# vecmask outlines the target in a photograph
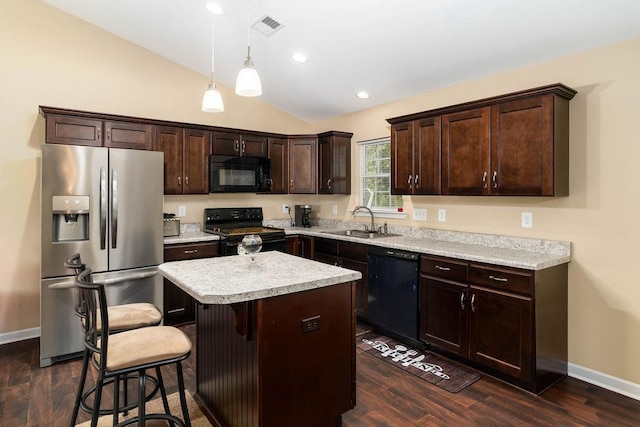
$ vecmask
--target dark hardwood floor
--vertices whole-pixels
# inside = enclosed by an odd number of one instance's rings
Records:
[[[484,375],[481,380],[456,394],[449,393],[370,355],[358,350],[357,359],[357,407],[343,415],[343,426],[504,426],[640,426],[640,402],[572,378],[567,378],[541,395],[536,396]],[[64,426],[68,424],[81,366],[80,360],[61,362],[47,368],[39,368],[39,345],[38,338],[0,346],[0,427],[19,426]],[[185,363],[185,379],[187,389],[193,392],[195,388],[195,351]],[[176,390],[175,377],[168,369],[163,375],[170,393]],[[195,343],[195,329],[193,325],[182,327]],[[81,410],[78,422],[86,421],[90,417]],[[108,394],[104,400],[111,400]]]

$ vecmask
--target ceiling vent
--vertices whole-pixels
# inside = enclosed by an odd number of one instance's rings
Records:
[[[250,26],[260,33],[267,37],[269,37],[285,26],[268,15],[263,16]]]

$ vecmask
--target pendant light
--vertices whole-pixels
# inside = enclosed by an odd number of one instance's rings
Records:
[[[212,15],[212,52],[211,75],[211,80],[202,100],[202,111],[215,113],[216,112],[224,112],[224,104],[221,95],[218,91],[214,76],[214,71],[215,61],[214,57],[215,43],[215,14],[212,10],[208,8]]]
[[[241,96],[250,97],[261,96],[262,91],[260,78],[254,66],[254,64],[250,54],[250,42],[249,38],[250,26],[250,0],[248,0],[247,25],[247,39],[248,51],[247,58],[244,62],[243,67],[240,71],[237,77],[235,93]]]

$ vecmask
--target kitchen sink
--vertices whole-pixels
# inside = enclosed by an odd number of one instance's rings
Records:
[[[349,230],[326,231],[322,233],[335,235],[346,236],[365,239],[375,239],[389,237],[400,236],[397,234],[371,232],[358,229],[347,229]]]

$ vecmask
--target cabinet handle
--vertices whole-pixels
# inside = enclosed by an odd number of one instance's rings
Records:
[[[409,185],[409,189],[412,189],[412,177],[410,174],[408,177],[407,184]]]
[[[95,139],[100,140],[101,138],[101,130],[99,127],[97,130],[97,138]]]
[[[415,179],[414,180],[416,188],[419,188],[420,187],[419,182],[419,175],[415,175]]]
[[[243,153],[246,149],[246,143],[243,139],[242,146],[242,151]]]
[[[290,181],[290,187],[293,188],[294,182],[292,178]]]
[[[186,311],[185,310],[185,308],[178,308],[180,309],[175,309],[167,311],[167,314],[174,314],[182,312]]]
[[[331,188],[331,179],[328,179],[327,182],[327,186],[330,191]]]
[[[465,291],[461,292],[460,303],[462,311],[463,310],[465,310]]]
[[[177,177],[178,183],[179,186],[183,185],[181,183],[181,177],[179,176]]]
[[[184,250],[184,253],[187,254],[191,254],[198,253],[198,250],[196,249],[192,250]]]
[[[475,312],[476,309],[474,303],[475,305],[475,294],[476,293],[472,294],[471,301],[470,303],[472,312]]]
[[[238,152],[239,150],[239,142],[240,141],[236,140],[233,142],[235,143],[234,146],[234,151]]]
[[[487,176],[487,172],[485,170],[483,173],[482,180],[483,184],[483,188],[487,188],[486,180]]]
[[[106,137],[107,141],[110,141],[110,128],[107,128]]]
[[[489,279],[496,281],[503,282],[507,282],[508,280],[509,279],[505,278],[498,277],[491,275],[490,274]]]
[[[439,270],[445,271],[449,271],[452,270],[448,267],[442,267],[438,265],[436,265],[435,268]]]
[[[496,188],[498,187],[497,180],[497,171],[495,171],[494,170],[492,179],[493,181],[493,187]]]
[[[188,176],[186,176],[185,179],[185,185],[187,185],[188,187],[189,183]]]

